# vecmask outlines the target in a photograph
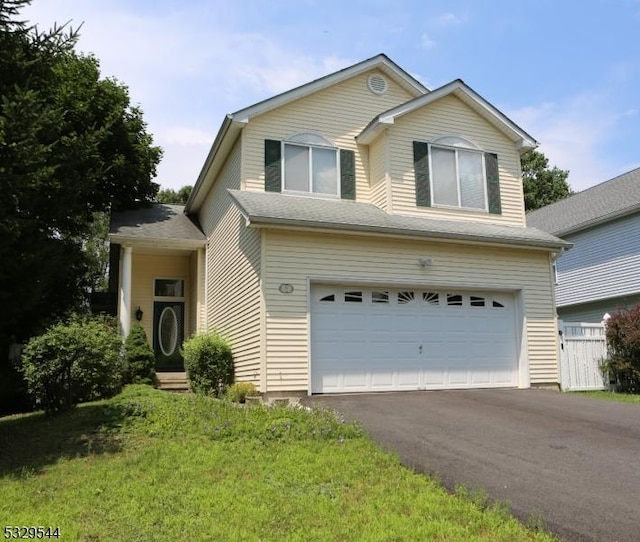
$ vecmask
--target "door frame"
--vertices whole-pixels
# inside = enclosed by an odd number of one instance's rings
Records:
[[[154,276],[152,282],[152,313],[152,347],[156,356],[156,370],[163,370],[163,368],[158,366],[158,355],[157,348],[159,339],[158,332],[158,325],[161,311],[169,304],[179,304],[181,308],[180,328],[178,330],[178,343],[177,348],[180,349],[184,340],[185,336],[187,312],[187,281],[185,277],[181,276]],[[156,283],[161,280],[172,281],[182,281],[182,295],[170,296],[166,296],[156,295]],[[174,369],[180,371],[184,371],[184,362],[180,354],[179,361]],[[161,309],[158,304],[164,305]]]

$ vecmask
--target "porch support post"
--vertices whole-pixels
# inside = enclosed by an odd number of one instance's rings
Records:
[[[199,333],[204,331],[205,295],[204,297],[205,287],[205,250],[200,247],[197,251],[196,267],[197,265],[196,276],[196,331]]]
[[[122,251],[121,268],[120,293],[118,311],[121,334],[124,338],[129,334],[131,326],[131,294],[132,254],[132,247],[125,246]]]

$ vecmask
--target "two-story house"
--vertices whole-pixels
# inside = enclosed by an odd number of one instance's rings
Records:
[[[528,214],[526,223],[555,235],[561,236],[573,244],[573,248],[559,257],[556,263],[556,304],[559,318],[571,322],[601,322],[605,316],[640,303],[640,168],[628,172]]]
[[[389,59],[380,55],[228,115],[224,120],[184,210],[164,205],[113,216],[111,241],[119,255],[119,317],[124,334],[139,316],[156,348],[160,366],[175,358],[182,336],[214,327],[229,338],[234,350],[236,380],[254,382],[269,398],[293,394],[463,388],[558,386],[557,331],[553,298],[552,259],[568,243],[525,224],[519,154],[538,145],[534,139],[459,79],[431,91]]]

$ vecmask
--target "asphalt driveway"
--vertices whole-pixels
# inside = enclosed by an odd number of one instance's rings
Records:
[[[310,397],[307,402],[329,405],[349,419],[361,421],[371,436],[387,450],[396,451],[405,465],[437,477],[450,490],[462,483],[469,489],[484,489],[490,498],[510,503],[512,512],[523,521],[542,516],[547,529],[568,540],[634,542],[640,540],[640,406],[606,401],[542,390],[475,390],[469,391],[415,392]]]

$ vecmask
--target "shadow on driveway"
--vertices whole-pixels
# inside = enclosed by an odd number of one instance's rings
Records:
[[[459,484],[471,489],[484,489],[490,499],[510,503],[512,511],[522,521],[542,516],[547,529],[569,540],[581,541],[634,542],[640,540],[640,406],[539,390],[474,390],[459,391],[412,392],[309,397],[305,402],[333,407],[350,420],[359,420],[373,439],[379,442],[384,449],[397,452],[405,465],[438,478],[451,491]]]

